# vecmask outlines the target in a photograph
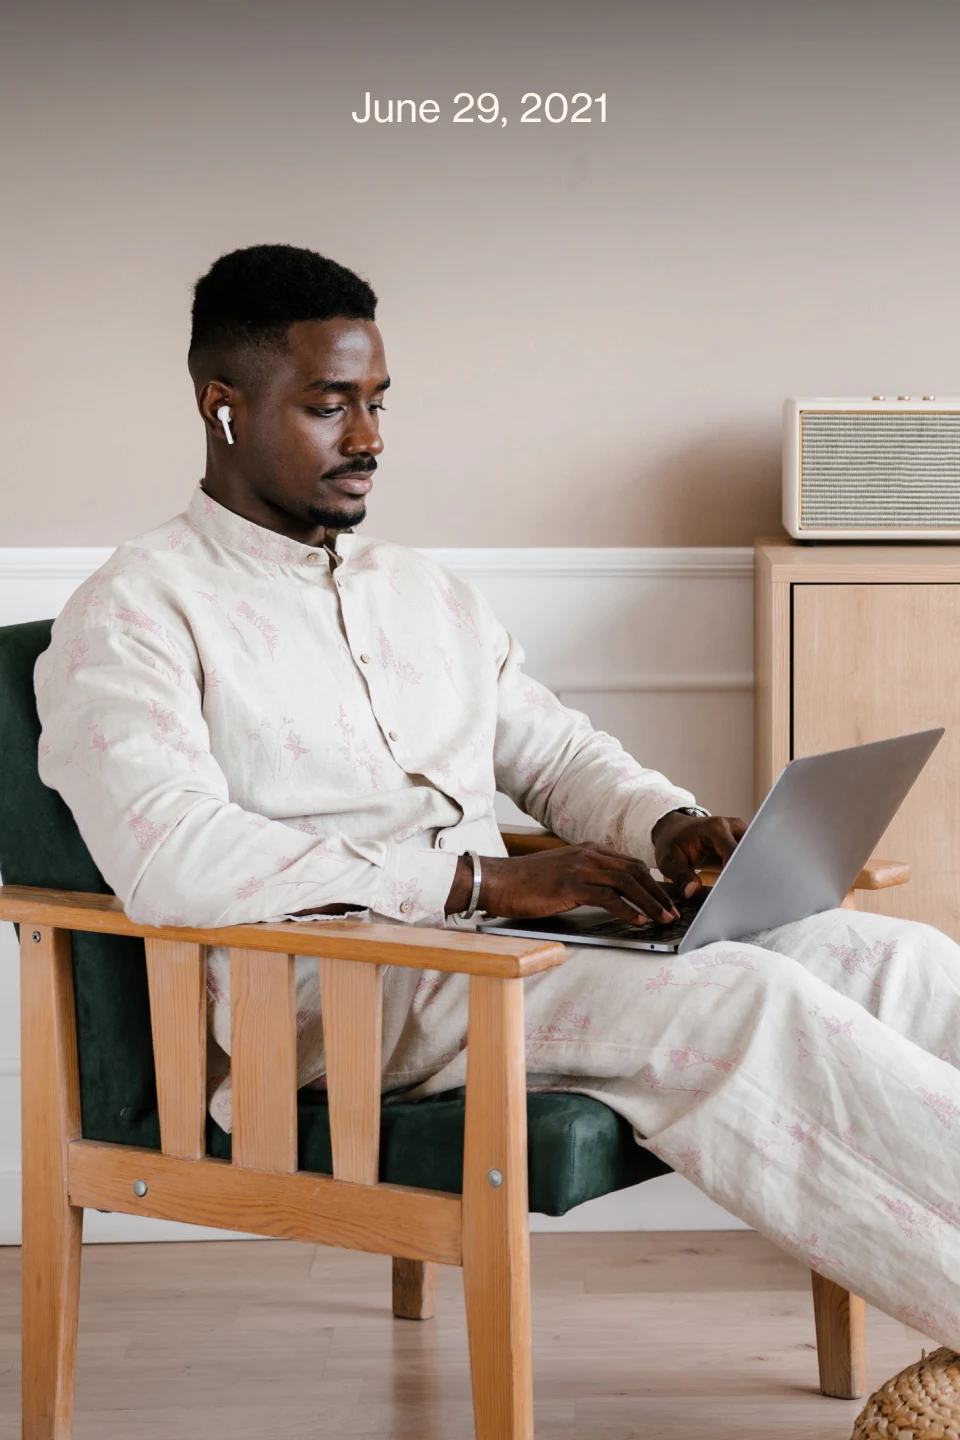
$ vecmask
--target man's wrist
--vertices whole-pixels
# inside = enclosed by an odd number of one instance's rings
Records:
[[[655,842],[659,830],[663,828],[668,821],[674,820],[678,817],[682,818],[710,818],[711,813],[699,805],[677,807],[665,813],[655,822],[651,832],[651,837]]]
[[[445,913],[449,915],[461,913],[468,907],[473,884],[473,865],[469,855],[460,855],[458,859],[453,882],[445,904]]]
[[[445,914],[450,915],[460,914],[468,909],[473,889],[474,867],[469,854],[459,856],[452,886],[445,904]],[[502,866],[511,864],[510,860],[497,857],[483,857],[481,884],[476,909],[498,914],[496,880],[502,873]]]

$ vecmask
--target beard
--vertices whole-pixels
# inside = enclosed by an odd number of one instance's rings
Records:
[[[329,530],[342,530],[359,526],[365,519],[367,514],[366,505],[363,505],[359,511],[349,515],[344,513],[342,509],[332,506],[309,506],[306,512],[306,518],[314,525]]]

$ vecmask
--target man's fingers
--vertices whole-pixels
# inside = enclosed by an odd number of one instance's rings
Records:
[[[619,918],[640,928],[650,925],[651,921],[648,915],[634,908],[620,892],[612,887],[603,885],[588,886],[585,892],[587,897],[583,903],[600,907]]]
[[[609,883],[617,885],[621,875],[628,875],[657,900],[664,909],[669,912],[675,908],[673,898],[654,878],[647,867],[642,862],[616,852],[603,850],[598,868],[602,877],[597,883]]]
[[[600,891],[625,899],[633,909],[635,918],[637,912],[665,924],[676,917],[672,902],[662,889],[650,878],[643,884],[627,872],[618,873],[600,870],[587,877],[588,884]]]
[[[699,876],[687,863],[681,852],[673,847],[663,858],[660,867],[676,888],[682,891],[686,898],[690,898],[702,888],[702,882]]]
[[[729,860],[733,853],[740,837],[735,835],[730,821],[722,817],[712,817],[709,826],[709,838],[723,866]]]

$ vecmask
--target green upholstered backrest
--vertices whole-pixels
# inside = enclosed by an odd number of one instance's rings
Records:
[[[74,932],[73,950],[83,1135],[87,1138],[159,1148],[160,1141],[144,947],[140,940]],[[4,884],[109,893],[63,800],[41,782],[37,769],[38,722],[33,689],[34,662],[50,643],[51,621],[0,628],[0,871]],[[629,1123],[599,1102],[578,1094],[530,1094],[528,1100],[530,1208],[558,1216],[584,1201],[667,1172],[668,1167],[635,1143]],[[380,1157],[383,1181],[459,1192],[462,1168],[464,1107],[462,1091],[420,1103],[388,1103],[383,1106]],[[300,1168],[331,1173],[329,1111],[318,1094],[304,1091],[298,1098]],[[211,1121],[207,1122],[209,1153],[225,1158],[230,1155],[230,1138]]]
[[[73,942],[83,1133],[89,1138],[157,1146],[159,1138],[144,947],[142,941],[110,936],[76,933]],[[37,768],[37,746],[40,728],[35,705],[33,671],[38,656],[49,646],[52,621],[0,627],[0,875],[4,883],[89,892],[110,893],[81,838],[72,814],[59,795],[41,782]]]

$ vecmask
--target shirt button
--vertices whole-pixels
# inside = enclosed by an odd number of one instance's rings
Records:
[[[311,552],[307,557],[307,563],[314,564],[318,564],[320,557],[316,552]]]
[[[411,901],[403,901],[399,907],[400,912],[406,914],[411,910],[412,906]]]
[[[360,661],[364,664],[369,664],[371,658],[368,652],[364,652],[360,654]]]
[[[388,732],[390,740],[394,742],[398,740],[398,734],[395,730],[391,730]]]
[[[446,848],[446,839],[443,835],[438,838],[437,844],[438,848]]]

